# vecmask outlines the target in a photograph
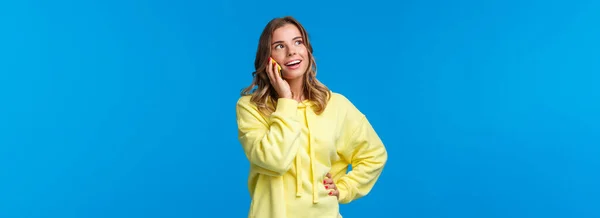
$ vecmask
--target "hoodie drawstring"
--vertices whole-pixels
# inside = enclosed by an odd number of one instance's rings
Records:
[[[318,203],[319,199],[318,197],[317,186],[318,185],[317,178],[317,174],[316,176],[314,170],[315,168],[314,163],[315,159],[314,150],[312,147],[312,142],[311,138],[313,137],[309,137],[310,145],[309,147],[310,151],[310,167],[311,173],[313,180],[312,188],[313,192],[313,203]]]
[[[312,181],[313,203],[318,203],[319,201],[318,193],[317,188],[319,184],[317,179],[319,178],[315,173],[315,157],[314,150],[312,146],[313,142],[311,134],[311,130],[308,127],[308,144],[310,159],[309,168],[310,166],[310,176],[312,177]],[[296,157],[296,181],[297,190],[296,195],[298,197],[302,196],[301,195],[303,190],[302,185],[302,162],[300,157]],[[308,117],[310,113],[308,113],[306,107],[304,110],[304,114],[306,125],[309,127],[309,119]]]
[[[297,156],[296,159],[296,178],[297,182],[296,187],[297,185],[296,191],[297,189],[296,196],[299,197],[301,196],[302,188],[301,179],[300,179],[302,175],[301,172],[301,158]]]

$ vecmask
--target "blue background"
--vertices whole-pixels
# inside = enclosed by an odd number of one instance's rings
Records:
[[[248,164],[236,138],[235,105],[240,90],[250,83],[256,46],[263,27],[271,18],[292,14],[305,25],[312,38],[318,65],[318,78],[334,91],[344,94],[368,117],[387,146],[390,159],[381,179],[370,195],[342,208],[343,217],[479,218],[600,217],[600,159],[600,52],[600,1],[569,1],[398,1],[215,1],[210,3],[197,1],[21,1],[0,2],[0,128],[0,218],[49,217],[74,218],[119,217],[245,217],[250,203],[246,183]]]

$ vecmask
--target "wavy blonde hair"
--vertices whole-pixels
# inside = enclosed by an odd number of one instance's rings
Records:
[[[330,90],[316,78],[317,66],[313,54],[313,50],[306,30],[296,19],[290,16],[285,17],[272,19],[265,27],[260,37],[255,59],[255,70],[252,74],[253,78],[252,83],[247,87],[242,90],[241,95],[244,96],[251,95],[251,102],[255,103],[262,114],[269,115],[275,111],[278,95],[276,91],[271,84],[267,74],[266,69],[271,52],[272,35],[275,30],[287,24],[294,24],[301,32],[304,44],[307,49],[310,62],[309,66],[303,77],[303,88],[305,97],[314,103],[316,113],[321,114],[325,109],[330,97]]]

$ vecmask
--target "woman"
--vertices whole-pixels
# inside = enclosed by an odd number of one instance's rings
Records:
[[[254,78],[250,86],[243,90],[236,106],[239,140],[250,163],[250,171],[248,185],[252,200],[248,217],[265,218],[276,218],[341,217],[339,210],[339,203],[348,203],[369,193],[380,175],[387,160],[387,153],[383,144],[364,115],[346,98],[341,94],[332,92],[316,79],[316,66],[307,32],[297,20],[290,16],[271,20],[266,26],[259,40],[258,50],[256,54]],[[352,165],[352,171],[347,173],[348,165]]]

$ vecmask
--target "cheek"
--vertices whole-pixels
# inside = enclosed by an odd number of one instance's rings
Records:
[[[285,55],[283,51],[282,53],[282,49],[280,49],[272,48],[270,51],[272,57],[275,57],[273,58],[280,56]]]
[[[301,55],[307,58],[308,58],[308,52],[306,48],[304,46],[301,50],[300,48],[298,52],[301,54],[299,55]]]
[[[276,62],[281,63],[285,60],[285,55],[280,53],[281,52],[275,52],[277,53],[272,53],[271,56]]]
[[[303,60],[303,63],[306,63],[307,66],[310,61],[310,56],[307,50],[305,49],[303,49],[300,54],[303,58],[304,62]]]

